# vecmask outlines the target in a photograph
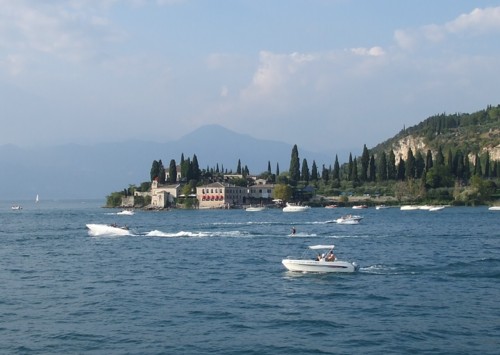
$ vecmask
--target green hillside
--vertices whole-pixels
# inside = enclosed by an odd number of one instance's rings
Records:
[[[500,105],[496,106],[489,106],[484,110],[473,113],[469,113],[441,114],[432,116],[417,125],[404,129],[393,137],[378,145],[372,149],[372,153],[380,153],[384,151],[388,152],[398,146],[398,142],[407,137],[418,138],[425,144],[426,148],[434,152],[440,148],[445,152],[449,150],[454,152],[458,150],[468,154],[481,154],[486,151],[489,151],[500,144]],[[492,160],[498,160],[493,155]]]

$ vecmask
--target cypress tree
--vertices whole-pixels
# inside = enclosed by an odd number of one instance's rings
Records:
[[[491,176],[490,171],[491,171],[490,164],[490,155],[488,151],[486,153],[485,161],[484,176],[485,178],[489,178]]]
[[[363,181],[367,181],[368,179],[368,172],[370,156],[369,157],[369,152],[365,144],[363,148],[363,150],[361,158],[361,167],[360,180]]]
[[[379,159],[378,168],[377,166],[378,175],[377,177],[378,181],[385,181],[388,179],[387,166],[387,157],[385,151],[383,151]]]
[[[176,183],[177,175],[177,170],[176,163],[174,159],[173,158],[170,162],[169,167],[169,178],[168,182],[173,184]]]
[[[161,184],[165,184],[166,174],[165,169],[163,165],[162,160],[159,160],[158,164],[159,168],[158,175],[158,182]]]
[[[369,180],[373,182],[376,180],[376,167],[374,155],[372,154],[370,158],[369,167]]]
[[[403,158],[401,156],[397,169],[397,177],[396,175],[397,180],[404,180],[405,176],[406,169],[405,166],[405,162]]]
[[[306,183],[307,184],[310,180],[310,174],[309,172],[307,160],[304,158],[302,163],[301,176],[301,181],[305,181]]]
[[[419,151],[418,150],[415,159],[415,177],[418,179],[420,179],[423,175],[425,168],[425,162],[422,153]]]
[[[448,169],[448,172],[452,174],[453,176],[455,173],[455,172],[453,168],[453,155],[451,149],[449,149],[447,154],[446,165]]]
[[[318,172],[316,163],[313,159],[313,162],[311,170],[311,181],[316,182],[318,179]]]
[[[292,183],[296,184],[299,180],[300,178],[300,164],[298,150],[297,145],[294,145],[292,149],[291,156],[289,172],[289,176]]]
[[[340,180],[340,166],[338,161],[338,157],[336,154],[335,159],[334,166],[332,174],[332,178],[338,180]]]
[[[479,176],[481,176],[482,175],[482,171],[481,162],[478,154],[476,152],[475,158],[474,175]]]
[[[268,165],[267,172],[269,176],[272,174],[271,168],[271,164],[269,160],[268,162]]]
[[[433,162],[432,153],[430,149],[428,150],[427,150],[425,166],[425,172],[428,172],[433,166]]]
[[[201,177],[201,170],[200,170],[196,154],[193,155],[192,164],[192,179],[199,181]]]
[[[444,164],[444,155],[443,155],[441,147],[439,147],[438,150],[436,157],[436,162],[435,162],[437,166],[443,166]]]
[[[325,166],[323,163],[322,170],[322,179],[325,184],[327,184],[329,180],[329,173],[328,168],[327,170]]]
[[[150,172],[150,176],[152,182],[154,179],[159,177],[159,162],[155,160],[154,160],[152,164],[152,166]]]
[[[408,148],[407,157],[407,159],[405,163],[405,175],[407,179],[414,179],[415,177],[415,159],[411,148]]]
[[[348,181],[353,181],[353,162],[352,153],[349,154],[348,167]]]
[[[236,172],[238,174],[242,174],[241,162],[239,158],[238,160]]]
[[[393,150],[391,150],[389,154],[389,160],[387,166],[387,171],[388,179],[391,180],[395,180],[397,176],[396,171],[395,155]]]

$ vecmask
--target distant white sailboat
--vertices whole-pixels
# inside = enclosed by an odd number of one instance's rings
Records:
[[[39,201],[39,196],[37,193],[35,200],[36,203],[40,202]]]

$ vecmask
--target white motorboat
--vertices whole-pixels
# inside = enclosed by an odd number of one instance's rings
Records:
[[[362,216],[356,215],[352,215],[348,214],[350,215],[345,215],[337,219],[336,218],[336,223],[339,224],[359,224],[359,223],[363,218]]]
[[[105,236],[103,235],[112,236],[122,236],[131,235],[130,231],[129,231],[128,227],[124,226],[118,226],[114,224],[110,225],[106,224],[86,224],[88,231],[89,235],[94,236]]]
[[[308,247],[301,258],[296,258],[288,257],[282,260],[282,264],[290,271],[303,272],[331,273],[334,272],[351,273],[358,270],[359,266],[355,263],[345,261],[337,260],[333,253],[334,245],[314,245]],[[316,251],[317,255],[315,256],[311,254],[311,251]]]
[[[118,211],[117,215],[134,215],[135,213],[134,211],[130,210],[123,210],[119,212]]]
[[[433,212],[440,211],[444,209],[446,207],[444,206],[431,206],[428,210],[428,211]]]
[[[387,209],[390,207],[385,205],[381,204],[383,205],[377,205],[376,208],[378,210],[383,209]]]
[[[368,207],[369,206],[362,204],[364,205],[354,205],[353,204],[352,209],[367,209]]]
[[[245,211],[252,212],[258,212],[262,211],[266,209],[266,207],[262,206],[250,206],[245,209]]]
[[[488,208],[488,210],[493,211],[500,211],[500,206],[492,206]]]
[[[14,205],[10,207],[12,208],[10,209],[15,210],[22,210],[22,207],[19,205]]]
[[[415,210],[419,210],[420,208],[419,206],[413,205],[404,205],[400,207],[400,210],[404,211]]]
[[[310,206],[293,204],[291,203],[287,203],[285,207],[283,208],[283,212],[302,212],[307,211],[311,208]]]

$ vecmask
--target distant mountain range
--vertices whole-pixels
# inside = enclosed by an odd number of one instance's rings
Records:
[[[138,185],[150,179],[149,174],[153,160],[161,160],[167,169],[172,158],[179,164],[182,153],[186,159],[196,155],[201,169],[216,167],[217,163],[220,169],[236,171],[239,159],[243,167],[247,166],[251,174],[258,174],[266,171],[270,161],[273,174],[278,163],[281,172],[288,171],[293,144],[258,139],[234,132],[218,125],[206,125],[174,141],[162,143],[136,141],[101,144],[90,146],[71,144],[42,148],[22,148],[12,145],[0,145],[0,201],[33,200],[38,193],[42,199],[103,199],[112,192],[122,190],[132,184]],[[500,106],[488,108],[471,114],[438,115],[430,117],[415,126],[406,129],[369,150],[375,154],[392,149],[396,155],[405,158],[409,147],[414,151],[431,149],[434,153],[440,146],[444,151],[460,149],[465,153],[483,153],[488,151],[492,160],[500,160]],[[333,165],[336,153],[341,164],[347,161],[350,151],[341,151],[330,154],[306,151],[298,145],[300,164],[305,157],[310,169],[314,160],[319,169]],[[361,152],[352,152],[354,156]]]
[[[182,137],[178,140],[164,143],[158,143],[142,141],[130,141],[118,143],[109,143],[90,146],[71,144],[41,148],[22,148],[12,145],[0,145],[0,200],[33,200],[38,193],[41,199],[82,199],[105,198],[110,192],[122,190],[132,184],[138,185],[150,178],[149,174],[153,160],[161,160],[167,168],[172,158],[179,164],[182,153],[186,159],[196,154],[201,169],[218,166],[235,172],[239,158],[243,167],[247,166],[252,174],[258,174],[267,170],[269,161],[274,173],[278,162],[281,173],[288,170],[293,144],[257,139],[247,135],[237,133],[217,125],[206,125]],[[305,151],[298,146],[300,160],[307,159],[309,168],[315,160],[318,167],[333,165],[335,155]]]

